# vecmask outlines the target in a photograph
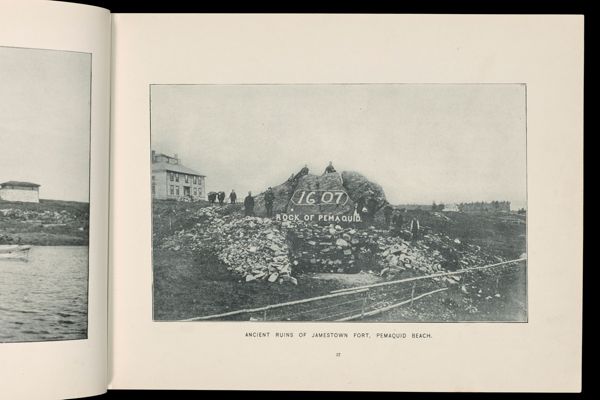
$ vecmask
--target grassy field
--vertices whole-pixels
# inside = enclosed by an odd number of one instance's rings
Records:
[[[154,318],[158,320],[177,320],[247,308],[258,307],[270,304],[300,299],[310,296],[316,296],[344,286],[332,281],[322,281],[311,279],[309,275],[298,276],[298,285],[265,284],[263,281],[243,282],[231,273],[214,257],[170,251],[154,251]]]
[[[40,200],[40,203],[30,203],[0,201],[0,244],[9,244],[18,243],[32,245],[54,246],[61,245],[88,245],[89,203],[52,200]]]
[[[323,295],[337,289],[359,285],[339,275],[340,279],[325,279],[317,274],[295,274],[299,285],[266,284],[262,282],[243,282],[216,259],[215,255],[158,249],[161,240],[176,231],[189,228],[197,223],[193,215],[195,209],[207,206],[206,202],[189,203],[165,201],[155,201],[153,221],[154,227],[154,319],[159,320],[177,320],[261,306]],[[497,281],[493,276],[482,274],[466,277],[462,282],[465,287],[461,291],[461,285],[456,285],[446,291],[421,300],[409,308],[405,307],[371,318],[375,320],[416,321],[524,320],[526,312],[526,268],[505,276]],[[515,214],[494,214],[490,213],[470,214],[455,212],[437,213],[421,210],[408,211],[408,219],[417,216],[425,232],[442,233],[467,243],[475,244],[506,259],[515,259],[526,251],[525,230],[525,217]],[[240,213],[241,205],[225,205],[227,213]],[[383,218],[379,215],[375,223],[383,225]]]

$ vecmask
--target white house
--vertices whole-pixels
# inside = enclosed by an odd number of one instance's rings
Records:
[[[173,157],[160,153],[156,153],[153,149],[152,154],[152,197],[158,199],[174,199],[178,200],[185,199],[196,200],[201,199],[205,201],[206,197],[205,176],[181,164],[181,160],[176,155]]]
[[[9,182],[0,183],[0,200],[19,202],[28,202],[39,203],[39,189],[40,185],[28,182],[8,181]]]

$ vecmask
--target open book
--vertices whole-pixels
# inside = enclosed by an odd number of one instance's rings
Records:
[[[91,396],[113,388],[168,389],[269,389],[423,391],[579,391],[581,375],[582,245],[583,17],[577,16],[311,15],[121,15],[99,8],[65,2],[0,2],[0,393],[3,398],[66,398]]]

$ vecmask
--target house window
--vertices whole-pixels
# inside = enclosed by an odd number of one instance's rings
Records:
[[[174,185],[170,185],[170,195],[174,195]]]
[[[193,183],[196,184],[197,184],[197,178],[195,175],[193,178]]]
[[[169,174],[170,181],[173,181],[174,180],[174,176],[172,175],[174,175],[171,171]]]
[[[179,196],[179,186],[178,186],[175,188],[175,192],[176,196]]]
[[[179,173],[175,174],[175,181],[178,182],[179,182],[179,174],[177,174]]]
[[[189,175],[185,175],[185,183],[189,183]]]
[[[153,182],[152,187],[152,194],[154,195],[156,192],[155,185]]]

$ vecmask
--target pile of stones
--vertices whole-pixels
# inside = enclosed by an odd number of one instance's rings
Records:
[[[163,242],[162,248],[178,251],[182,250],[206,252],[210,251],[216,254],[219,260],[225,264],[227,268],[247,282],[259,280],[282,283],[287,282],[297,285],[297,281],[292,275],[292,269],[288,255],[289,251],[285,235],[279,224],[270,219],[254,217],[241,218],[236,215],[223,215],[220,207],[206,207],[198,210],[194,216],[198,221],[192,229],[181,230]]]
[[[394,236],[387,230],[357,225],[320,224],[302,221],[281,221],[257,217],[243,217],[238,213],[228,213],[225,207],[211,206],[196,210],[190,217],[195,223],[192,228],[181,230],[162,241],[162,248],[177,251],[181,250],[204,253],[211,252],[236,275],[245,282],[258,281],[298,284],[291,272],[322,272],[349,273],[362,271],[376,273],[389,279],[401,278],[405,276],[426,275],[483,265],[501,260],[484,252],[477,246],[466,244],[442,234],[426,233],[420,241],[408,241],[405,235]],[[439,278],[459,282],[461,276]]]

